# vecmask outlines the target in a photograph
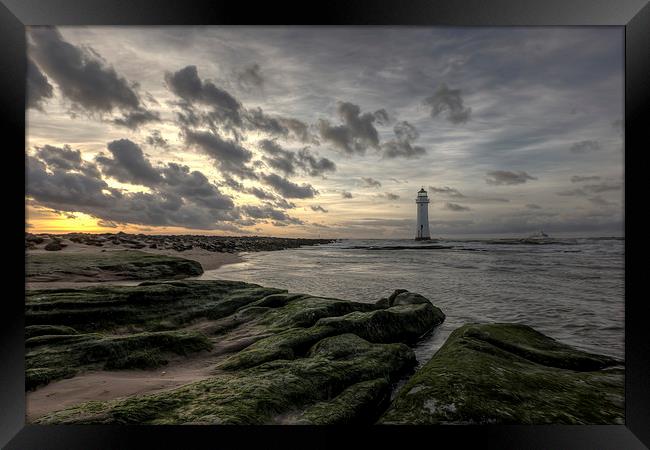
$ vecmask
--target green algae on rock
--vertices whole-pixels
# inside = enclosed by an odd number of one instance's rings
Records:
[[[279,359],[236,372],[222,372],[208,379],[163,392],[104,402],[91,402],[50,414],[36,421],[41,424],[107,424],[260,424],[283,423],[319,423],[323,422],[350,423],[364,420],[360,414],[368,412],[363,404],[376,405],[378,395],[371,391],[385,386],[416,363],[411,348],[403,344],[372,344],[354,335],[345,334],[324,339],[311,349],[308,356],[292,360]],[[331,351],[332,348],[348,348],[347,352]],[[291,414],[305,409],[305,414]],[[356,402],[346,402],[351,398],[357,398]],[[384,390],[379,397],[387,395]],[[320,402],[329,402],[327,407]]]
[[[69,281],[143,280],[170,279],[184,278],[201,275],[203,270],[199,262],[178,257],[152,254],[134,250],[114,250],[105,252],[83,253],[30,253],[26,258],[26,278],[28,282]]]
[[[394,301],[384,305],[297,294],[235,281],[192,281],[144,282],[137,286],[106,286],[91,288],[27,291],[26,316],[29,331],[26,342],[28,389],[58,378],[73,376],[80,371],[155,367],[166,362],[165,355],[205,351],[215,363],[209,378],[169,390],[108,401],[86,403],[42,417],[38,423],[193,423],[236,424],[289,423],[304,424],[373,423],[388,402],[392,383],[416,365],[415,355],[408,345],[443,321],[445,315],[422,296],[400,291],[391,297]]]
[[[468,324],[454,331],[439,351],[402,387],[389,408],[378,422],[385,424],[622,424],[624,415],[624,370],[621,362],[609,357],[583,352],[558,342],[525,325],[513,324]]]
[[[26,373],[26,389],[31,390],[54,379],[70,377],[83,370],[107,370],[157,367],[168,363],[164,356],[167,352],[182,355],[204,350],[208,350],[212,347],[207,337],[201,334],[184,331],[166,331],[162,332],[148,332],[119,336],[98,334],[46,335],[29,338],[26,342],[27,351],[25,359],[27,368]]]
[[[364,303],[299,294],[233,281],[194,281],[146,282],[136,286],[129,286],[31,291],[27,292],[26,321],[29,327],[27,367],[28,389],[58,378],[73,376],[80,371],[155,367],[166,362],[165,354],[180,354],[208,350],[212,361],[216,361],[209,378],[163,392],[132,396],[124,399],[86,403],[42,417],[38,423],[219,423],[236,424],[289,423],[373,423],[388,402],[392,383],[415,366],[415,355],[408,345],[443,321],[445,315],[422,296],[400,291],[390,297],[395,301],[384,304]]]

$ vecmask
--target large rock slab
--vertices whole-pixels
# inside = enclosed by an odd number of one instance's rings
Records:
[[[64,281],[70,282],[89,281],[94,282],[101,281],[134,280],[180,279],[203,274],[203,269],[199,262],[182,258],[163,255],[158,255],[132,250],[116,250],[112,251],[84,253],[29,253],[26,258],[26,281],[31,282],[41,282]],[[54,248],[49,250],[60,250],[60,248]]]
[[[513,324],[468,324],[454,331],[440,350],[402,387],[394,400],[379,422],[385,424],[622,424],[624,416],[624,370],[621,362],[609,357],[583,352],[558,342],[525,325]]]
[[[233,281],[177,281],[173,282],[148,282],[132,287],[120,286],[96,288],[30,291],[27,298],[26,321],[29,330],[27,364],[28,387],[36,387],[53,379],[71,376],[85,370],[108,370],[155,367],[166,362],[166,355],[207,351],[211,362],[209,378],[162,392],[102,402],[90,402],[44,416],[38,423],[137,423],[166,424],[195,423],[224,424],[263,424],[284,423],[307,424],[374,423],[387,404],[393,383],[416,365],[415,355],[409,345],[444,321],[444,314],[421,295],[398,291],[391,302],[365,303],[299,294]]]
[[[220,373],[209,379],[164,392],[105,402],[91,402],[48,415],[37,422],[43,424],[218,424],[329,423],[373,423],[379,410],[364,411],[363,404],[375,405],[388,396],[388,381],[415,364],[414,355],[408,346],[401,344],[372,344],[354,335],[345,334],[324,339],[314,346],[305,357],[293,360],[279,359],[258,366],[235,372]],[[344,401],[352,397],[360,398],[355,402]],[[368,381],[378,384],[377,388],[368,385]],[[355,395],[351,390],[364,391]]]

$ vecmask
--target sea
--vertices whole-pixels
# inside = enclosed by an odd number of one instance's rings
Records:
[[[425,296],[446,314],[444,323],[422,339],[414,349],[419,364],[426,363],[444,343],[450,332],[466,323],[514,322],[528,325],[557,340],[583,350],[624,359],[624,238],[545,238],[541,239],[439,239],[428,241],[400,240],[339,240],[329,244],[277,251],[243,253],[243,262],[224,266],[204,273],[200,278],[236,280],[285,289],[292,292],[372,303],[391,294],[396,289],[405,289]]]

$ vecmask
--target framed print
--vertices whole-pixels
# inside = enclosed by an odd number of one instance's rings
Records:
[[[403,6],[384,2],[335,2],[304,12],[281,4],[243,5],[209,2],[26,1],[2,0],[3,117],[9,138],[5,193],[11,253],[3,313],[1,444],[7,448],[145,448],[273,446],[398,445],[405,441],[494,448],[645,448],[650,445],[648,391],[649,347],[638,281],[631,275],[642,248],[629,216],[639,209],[629,198],[644,166],[643,135],[647,119],[650,34],[650,6],[644,1],[547,3],[416,1]],[[23,148],[24,180],[20,175],[17,147]]]

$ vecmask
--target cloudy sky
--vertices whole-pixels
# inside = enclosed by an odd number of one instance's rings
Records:
[[[410,238],[415,234],[415,194],[423,185],[430,195],[429,217],[432,236],[523,235],[541,229],[554,235],[622,235],[623,220],[623,28],[230,27],[32,27],[28,30],[27,191],[27,230],[34,232],[126,232],[345,237]]]

